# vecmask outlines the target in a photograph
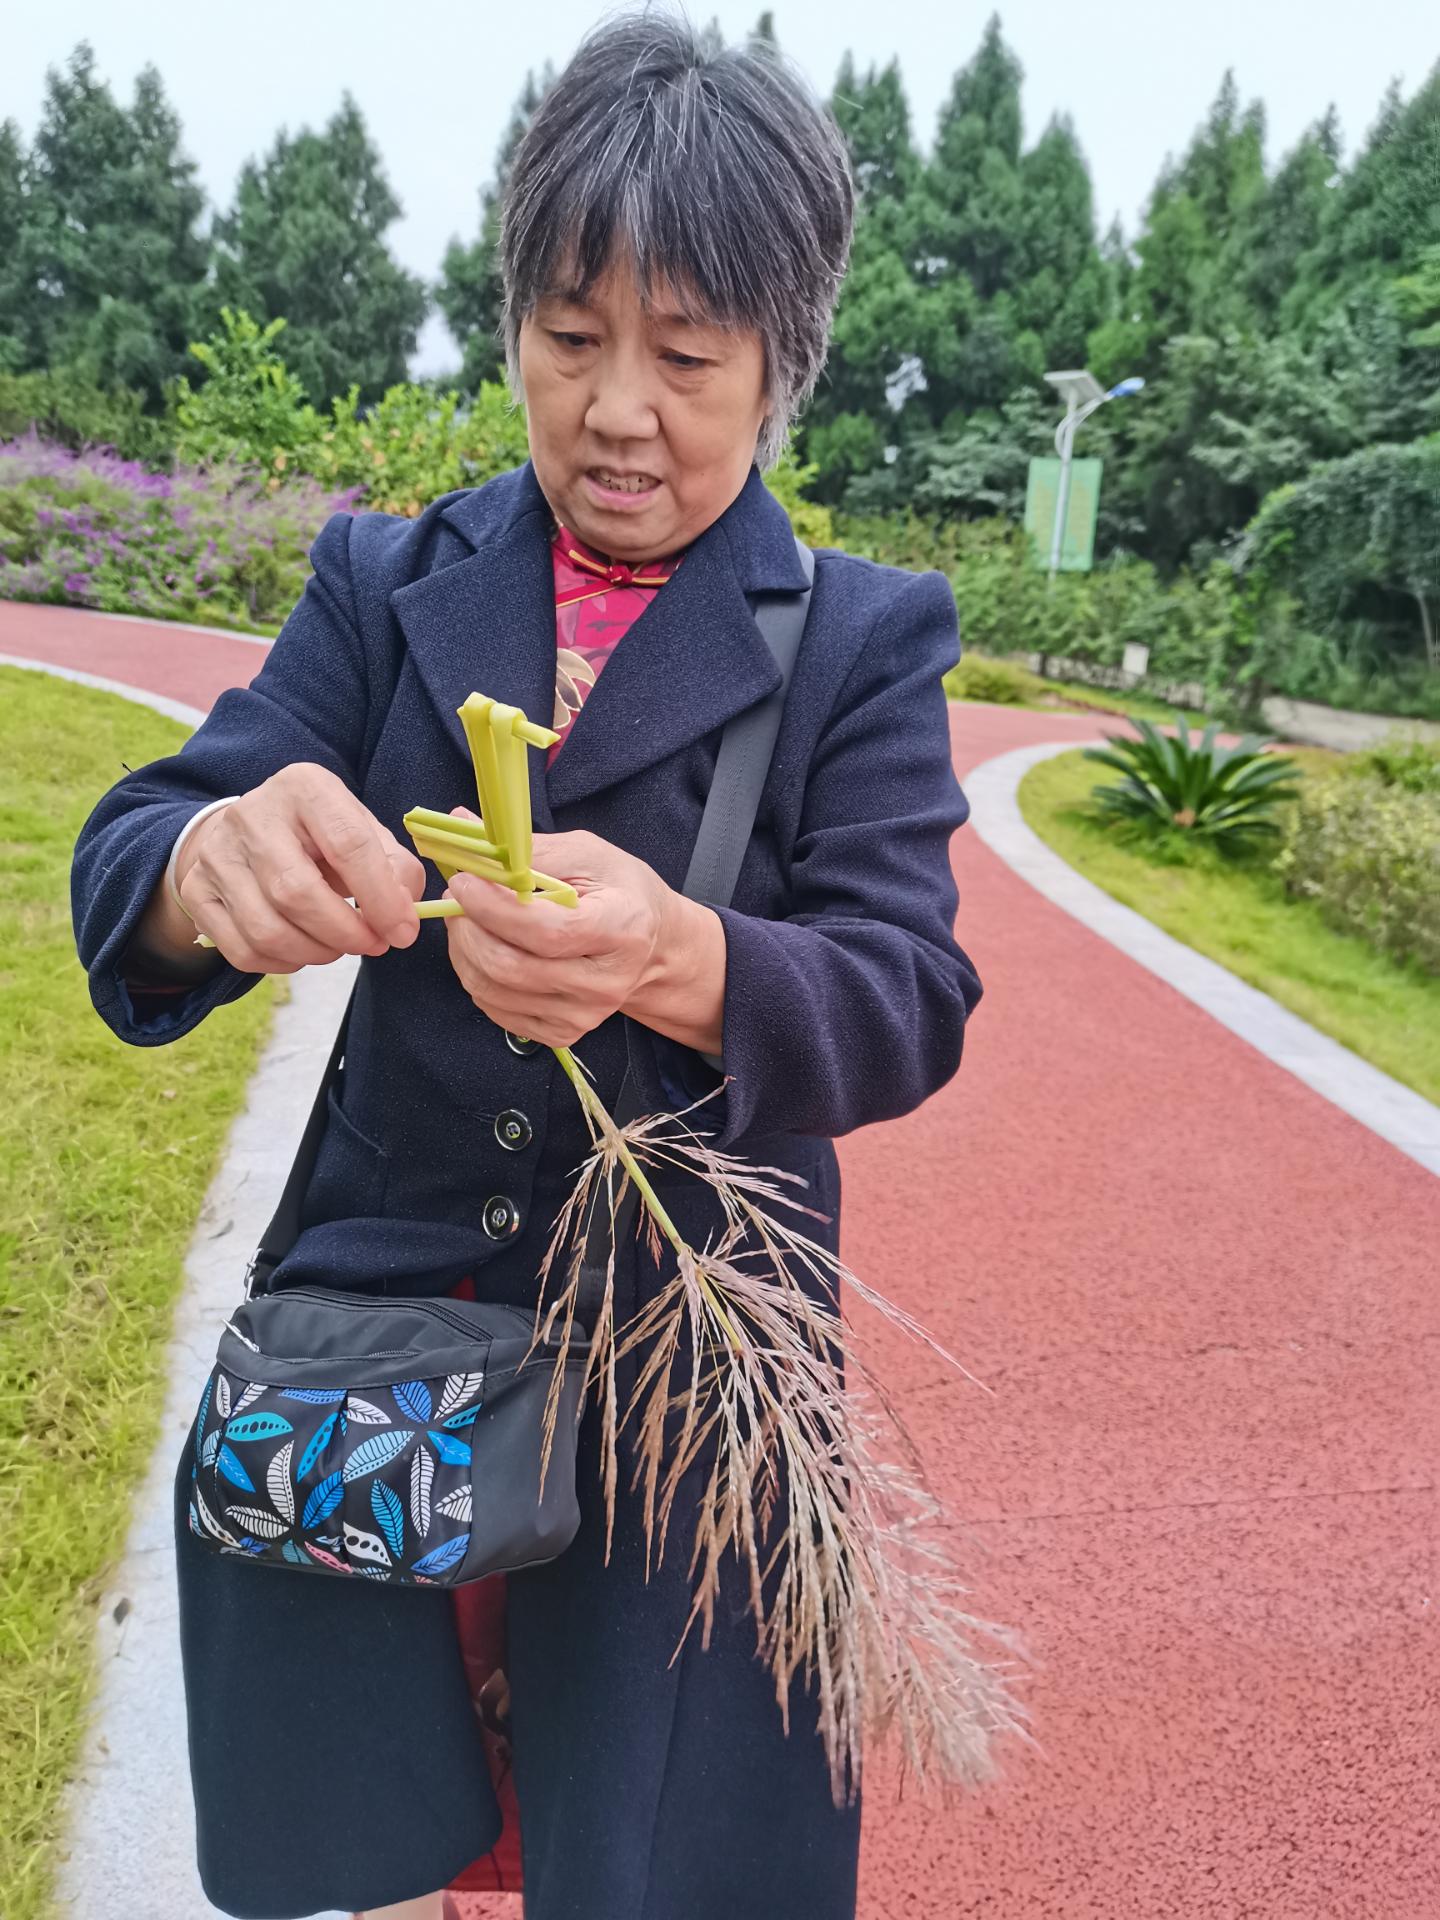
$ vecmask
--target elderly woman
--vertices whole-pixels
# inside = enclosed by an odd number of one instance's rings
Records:
[[[547,1047],[576,1044],[607,1104],[631,1071],[644,1110],[676,1109],[721,1088],[693,1117],[719,1148],[802,1175],[836,1245],[840,1194],[833,1136],[912,1110],[954,1075],[979,982],[952,932],[957,902],[947,849],[967,810],[952,770],[942,676],[959,651],[949,584],[823,550],[777,747],[731,907],[714,910],[679,893],[726,722],[781,684],[745,594],[805,584],[786,515],[761,481],[819,374],[852,231],[852,186],[842,141],[807,87],[765,46],[725,52],[681,22],[625,15],[592,33],[543,102],[515,157],[503,222],[504,325],[512,382],[526,402],[530,458],[520,469],[438,500],[416,519],[337,515],[314,542],[312,580],[249,688],[226,692],[181,752],[126,776],[94,808],[75,851],[77,941],[99,1014],[129,1044],[169,1045],[265,975],[362,956],[346,1056],[295,1244],[274,1280],[533,1303],[550,1226],[590,1145],[578,1103]],[[223,1912],[282,1920],[330,1907],[436,1916],[456,1885],[512,1884],[518,1816],[528,1920],[842,1920],[854,1912],[860,1805],[834,1802],[812,1700],[797,1681],[787,1735],[739,1584],[676,1660],[691,1594],[683,1550],[647,1572],[639,1504],[622,1473],[613,1550],[605,1557],[596,1408],[580,1426],[581,1531],[549,1564],[450,1593],[298,1578],[203,1550],[185,1527],[186,1455],[176,1469],[176,1538],[200,1877]],[[461,805],[474,788],[457,706],[475,689],[554,721],[562,741],[532,767],[536,866],[578,888],[567,954],[541,949],[538,911],[465,874],[450,884],[465,913],[423,932],[412,903],[437,882],[399,837],[411,804]],[[721,1224],[715,1193],[696,1177],[675,1173],[663,1197],[693,1245]],[[657,1267],[635,1243],[618,1264],[618,1322],[657,1285]]]

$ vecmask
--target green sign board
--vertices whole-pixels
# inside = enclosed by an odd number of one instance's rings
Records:
[[[1089,571],[1092,566],[1102,462],[1099,458],[1073,458],[1070,463],[1069,485],[1064,528],[1057,565],[1060,570]],[[1037,564],[1048,570],[1053,546],[1062,464],[1058,458],[1034,458],[1030,459],[1024,524],[1031,538]]]

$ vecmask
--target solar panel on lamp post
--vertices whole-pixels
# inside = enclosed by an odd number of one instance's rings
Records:
[[[1137,394],[1146,384],[1140,376],[1129,377],[1108,390],[1103,390],[1088,370],[1046,372],[1044,377],[1066,400],[1066,415],[1056,429],[1055,445],[1061,464],[1050,550],[1048,576],[1052,586],[1059,567],[1069,499],[1071,462],[1075,435],[1079,425],[1107,400]]]

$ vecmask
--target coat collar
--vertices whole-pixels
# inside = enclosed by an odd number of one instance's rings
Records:
[[[786,513],[753,467],[731,506],[689,544],[682,564],[629,629],[574,722],[551,771],[539,749],[529,754],[533,817],[539,831],[553,830],[552,810],[567,807],[699,740],[780,686],[781,675],[751,613],[746,593],[802,589],[806,584]],[[472,690],[494,695],[548,726],[553,711],[556,644],[549,506],[529,462],[454,500],[439,516],[474,549],[469,555],[397,589],[390,595],[417,671],[455,748],[469,767],[468,749],[456,710]]]

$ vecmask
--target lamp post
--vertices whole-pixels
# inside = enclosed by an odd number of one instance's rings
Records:
[[[1144,378],[1137,376],[1129,377],[1108,390],[1103,390],[1087,370],[1048,372],[1044,377],[1065,398],[1067,411],[1055,434],[1055,447],[1061,463],[1050,551],[1048,577],[1052,586],[1058,571],[1069,500],[1071,463],[1075,435],[1080,424],[1109,399],[1132,396],[1145,386]]]

